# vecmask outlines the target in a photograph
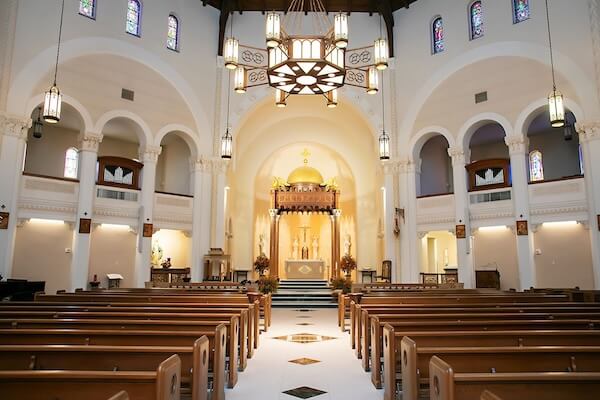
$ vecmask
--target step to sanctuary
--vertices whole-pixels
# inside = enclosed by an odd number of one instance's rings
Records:
[[[337,307],[337,302],[333,295],[333,293],[326,280],[281,280],[277,293],[273,294],[272,303],[272,307],[288,307],[311,308],[333,308]]]

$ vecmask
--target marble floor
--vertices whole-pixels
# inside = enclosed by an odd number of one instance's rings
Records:
[[[333,400],[379,400],[383,398],[383,391],[375,389],[370,380],[370,375],[362,370],[360,362],[351,350],[349,334],[341,332],[337,327],[337,309],[312,309],[308,312],[297,309],[285,309],[273,308],[272,325],[269,332],[261,334],[260,347],[248,364],[247,369],[239,375],[239,381],[235,388],[226,391],[227,400],[292,400],[296,399]]]

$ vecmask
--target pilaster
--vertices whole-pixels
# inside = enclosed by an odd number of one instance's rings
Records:
[[[209,241],[210,231],[210,206],[211,198],[210,194],[211,180],[211,165],[210,161],[204,158],[200,158],[192,162],[192,166],[194,183],[193,218],[192,222],[193,228],[192,236],[191,275],[193,282],[200,282],[203,278],[203,256],[208,253],[210,245]]]
[[[404,210],[405,220],[400,223],[400,265],[395,267],[396,273],[395,277],[396,282],[409,283],[415,283],[419,281],[419,263],[417,247],[416,197],[416,181],[417,167],[413,160],[407,159],[399,160],[398,169],[399,173],[398,177],[399,185],[399,202],[400,208]]]
[[[398,178],[399,164],[399,160],[387,160],[382,165],[384,176],[384,199],[383,212],[384,252],[383,259],[392,261],[392,281],[398,281],[396,274],[396,269],[399,265],[399,252],[398,239],[394,231],[395,225],[395,211],[397,207],[396,196],[396,182]]]
[[[7,229],[0,229],[0,275],[5,278],[10,278],[12,273],[14,249],[17,221],[18,202],[28,129],[31,127],[31,119],[27,117],[21,117],[0,113],[0,132],[1,136],[0,149],[0,212],[4,213],[2,218],[8,218],[8,224]]]
[[[225,241],[225,227],[226,223],[225,216],[225,199],[226,173],[229,163],[228,161],[220,158],[213,158],[211,161],[212,165],[213,183],[213,211],[211,247],[224,249]]]

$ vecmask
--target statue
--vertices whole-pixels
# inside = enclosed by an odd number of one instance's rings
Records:
[[[265,246],[265,236],[264,234],[260,234],[259,237],[259,245],[258,243],[259,249],[259,255],[263,255],[265,254],[264,250]]]
[[[351,253],[351,236],[348,234],[346,234],[344,242],[344,255],[350,255]]]
[[[318,237],[316,236],[313,237],[312,246],[312,253],[313,257],[311,257],[315,260],[319,260],[319,256],[318,252],[319,246]]]
[[[299,252],[299,242],[298,237],[297,235],[294,239],[292,247],[292,259],[297,260],[298,258]]]

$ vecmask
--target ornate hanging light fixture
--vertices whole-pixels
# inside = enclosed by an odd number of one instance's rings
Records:
[[[382,132],[379,137],[379,157],[381,161],[390,160],[390,139],[385,130],[385,104],[384,89],[382,84],[381,96],[382,100]]]
[[[557,90],[556,84],[554,63],[552,41],[549,12],[548,0],[545,0],[549,44],[550,54],[550,60],[552,73],[553,89],[548,98],[550,118],[550,120],[552,127],[565,127],[565,115],[564,98],[561,92]]]
[[[232,159],[232,136],[230,132],[229,122],[230,106],[230,90],[228,90],[227,103],[226,133],[222,136],[221,141],[221,159]],[[229,76],[228,84],[229,88],[231,85],[231,80]]]
[[[62,0],[61,12],[59,28],[58,42],[57,51],[53,84],[48,91],[45,92],[43,112],[43,119],[49,123],[56,123],[60,122],[62,101],[62,95],[57,85],[57,75],[60,51],[64,11],[64,0]]]
[[[338,104],[338,96],[337,89],[335,89],[327,93],[327,107],[330,108],[336,108]]]
[[[387,69],[389,58],[388,41],[381,35],[370,48],[347,49],[349,34],[347,14],[341,12],[335,15],[332,22],[321,0],[312,0],[308,3],[301,0],[292,0],[284,16],[276,12],[268,12],[266,18],[265,33],[266,49],[258,49],[240,44],[233,36],[225,40],[224,51],[225,67],[234,71],[234,90],[239,93],[244,93],[247,88],[264,85],[268,85],[276,89],[276,105],[284,108],[286,97],[290,95],[322,95],[327,98],[327,106],[332,107],[335,102],[331,101],[332,96],[337,98],[337,92],[330,97],[329,93],[346,85],[360,87],[373,94],[379,89],[377,70]],[[314,33],[308,35],[302,31],[303,14],[310,14],[313,18]],[[244,75],[240,68],[246,70]],[[347,60],[351,60],[349,68]]]
[[[43,131],[43,124],[41,118],[42,112],[42,108],[38,106],[37,111],[37,117],[35,121],[33,123],[33,137],[38,139],[42,137]]]

